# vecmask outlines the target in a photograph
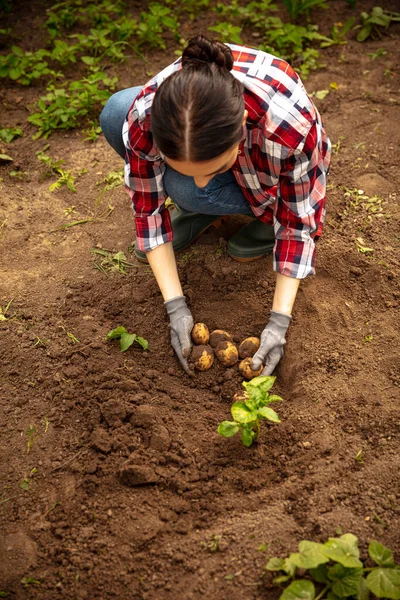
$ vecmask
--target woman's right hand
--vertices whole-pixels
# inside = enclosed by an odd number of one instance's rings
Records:
[[[180,362],[186,373],[190,373],[187,359],[190,354],[192,345],[191,338],[191,333],[194,323],[192,315],[188,307],[184,296],[179,296],[164,302],[170,321],[171,344]]]

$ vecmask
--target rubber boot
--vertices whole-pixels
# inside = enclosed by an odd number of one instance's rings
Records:
[[[259,259],[272,252],[275,242],[275,238],[273,226],[256,219],[243,227],[231,237],[227,245],[227,252],[232,258],[240,262],[248,262]]]
[[[223,217],[218,215],[209,215],[198,213],[193,213],[176,206],[171,214],[171,221],[174,234],[172,245],[176,254],[183,251],[188,247],[203,233],[211,226],[218,228],[222,224]],[[147,262],[146,253],[139,250],[135,247],[134,254],[141,262]]]

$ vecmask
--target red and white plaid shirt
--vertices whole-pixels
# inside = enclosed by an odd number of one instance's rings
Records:
[[[234,66],[231,72],[244,86],[244,98],[248,116],[237,158],[232,168],[235,177],[255,216],[262,221],[273,225],[276,239],[274,250],[274,270],[291,277],[302,278],[315,273],[315,237],[321,234],[325,211],[326,176],[330,160],[331,144],[325,132],[319,112],[307,94],[299,77],[287,62],[262,51],[236,45],[229,45],[234,55]],[[169,210],[165,208],[166,194],[163,185],[163,176],[166,165],[150,131],[150,115],[152,102],[158,86],[170,75],[182,67],[180,58],[148,82],[131,106],[123,128],[123,138],[126,149],[125,184],[133,203],[136,226],[136,241],[138,249],[146,252],[173,239]]]

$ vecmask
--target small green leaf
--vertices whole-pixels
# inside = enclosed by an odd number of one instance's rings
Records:
[[[138,336],[136,338],[136,342],[145,350],[147,349],[149,345],[147,340],[145,338]]]
[[[392,551],[381,544],[374,540],[370,544],[368,550],[370,558],[377,564],[382,567],[394,567],[395,565]]]
[[[323,553],[332,560],[339,563],[345,567],[350,568],[359,568],[363,566],[359,558],[359,552],[357,540],[357,537],[352,534],[345,534],[338,538],[330,538],[323,546]]]
[[[271,557],[266,566],[266,569],[270,571],[277,571],[284,570],[285,559],[277,557]]]
[[[245,403],[241,402],[235,402],[231,408],[231,412],[233,419],[237,422],[242,424],[246,424],[256,420],[257,419],[257,415],[247,407]]]
[[[222,436],[226,438],[228,438],[233,436],[239,431],[239,427],[235,422],[225,421],[224,421],[219,424],[218,429],[218,433]]]
[[[377,568],[370,572],[366,580],[367,585],[374,595],[380,598],[384,598],[394,600],[400,600],[400,568]]]
[[[272,422],[279,423],[280,421],[279,417],[276,412],[272,409],[266,406],[262,406],[257,412],[257,416],[260,416],[267,419]]]
[[[0,591],[0,598],[6,598],[8,597],[8,593],[3,591]]]
[[[299,545],[299,553],[290,554],[290,559],[298,568],[314,569],[323,564],[329,562],[329,560],[323,553],[323,545],[315,542],[307,541],[301,541]]]
[[[5,154],[0,154],[0,161],[6,162],[10,162],[14,160],[13,158]]]
[[[246,447],[250,447],[252,445],[254,437],[253,439],[252,431],[246,428],[243,428],[242,431],[241,438],[242,442]]]
[[[121,352],[124,352],[129,349],[132,344],[136,341],[137,337],[135,334],[131,334],[127,332],[123,332],[120,337],[120,348]]]
[[[307,580],[298,580],[291,583],[284,591],[281,595],[279,600],[314,600],[315,596],[315,588],[312,582]]]
[[[280,396],[276,395],[268,395],[267,399],[264,401],[267,403],[269,403],[283,401],[283,400]]]
[[[29,491],[30,487],[29,485],[29,481],[28,479],[24,479],[19,485],[24,491]]]
[[[111,340],[120,338],[122,334],[126,332],[126,331],[125,327],[121,326],[120,326],[116,328],[112,330],[111,330],[107,333],[106,338],[107,340]]]
[[[363,572],[363,568],[346,568],[341,564],[337,564],[329,569],[328,576],[333,582],[332,590],[338,597],[343,598],[348,596],[357,595]]]
[[[269,391],[273,386],[275,382],[276,378],[275,376],[262,376],[262,375],[252,379],[251,381],[247,382],[243,382],[243,386],[244,386],[248,392],[250,388],[257,388],[264,393]]]

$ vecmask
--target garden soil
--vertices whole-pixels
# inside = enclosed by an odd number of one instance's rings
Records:
[[[261,600],[278,598],[280,593],[265,570],[267,556],[286,556],[303,539],[321,541],[347,531],[358,535],[363,559],[371,538],[390,546],[400,560],[399,418],[400,238],[399,26],[393,26],[383,38],[360,44],[354,41],[322,51],[323,68],[306,78],[308,93],[330,90],[323,100],[315,98],[334,146],[329,182],[326,227],[318,244],[317,275],[302,282],[274,390],[285,399],[277,408],[282,424],[264,424],[259,442],[247,450],[238,437],[223,440],[216,431],[219,422],[230,417],[231,398],[243,382],[236,367],[226,369],[218,364],[192,378],[183,373],[170,348],[167,321],[161,297],[148,266],[137,262],[132,253],[134,227],[129,200],[122,186],[105,192],[103,178],[123,165],[102,137],[90,143],[81,130],[51,135],[47,152],[78,175],[75,195],[65,187],[51,194],[43,167],[35,155],[47,142],[31,139],[35,131],[26,121],[29,103],[42,92],[41,84],[28,88],[4,84],[1,90],[2,126],[22,126],[25,136],[2,148],[15,162],[0,165],[0,306],[12,302],[0,327],[0,435],[0,589],[13,599],[164,600],[181,599]],[[247,218],[233,216],[218,229],[211,229],[178,258],[179,274],[195,320],[230,332],[236,342],[263,331],[271,307],[275,278],[270,257],[248,264],[235,263],[226,253],[226,242]],[[16,3],[10,16],[27,49],[41,48],[45,15],[42,2]],[[121,88],[141,83],[175,58],[172,40],[165,52],[148,52],[146,64],[135,58],[118,68]],[[121,354],[117,342],[105,342],[106,332],[120,324],[148,340],[149,349],[134,347]],[[125,274],[95,268],[102,257],[91,252],[91,248],[123,251],[132,265]],[[333,8],[312,15],[326,33],[334,20],[345,21],[352,12],[344,2],[331,3]],[[215,16],[211,13],[185,25],[186,36],[205,30]],[[251,32],[245,32],[246,43],[255,44]],[[88,219],[85,223],[62,229],[63,225]]]

